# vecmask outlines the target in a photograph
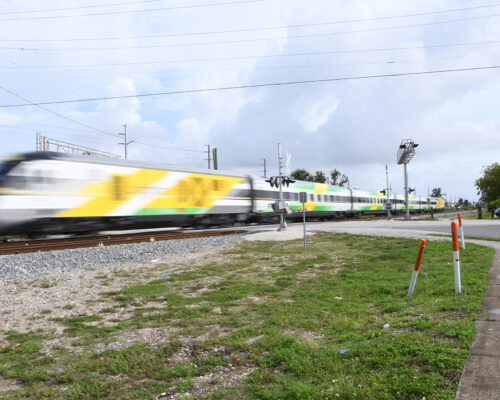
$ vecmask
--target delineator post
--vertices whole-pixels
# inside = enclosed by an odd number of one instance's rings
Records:
[[[458,213],[459,227],[461,237],[461,241],[462,249],[466,250],[465,249],[465,245],[464,236],[463,230],[462,217],[461,213]]]
[[[407,297],[410,297],[413,293],[417,278],[420,268],[426,244],[426,240],[422,239],[420,243],[419,249],[414,267],[413,272]]]
[[[453,253],[454,267],[455,289],[455,294],[461,294],[460,266],[459,247],[458,243],[457,224],[455,221],[451,221],[452,237]]]

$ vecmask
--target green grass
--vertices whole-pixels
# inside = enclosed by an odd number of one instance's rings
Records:
[[[462,214],[462,218],[467,220],[474,219],[474,220],[479,219],[478,216],[477,210],[474,211],[465,213]],[[491,212],[485,209],[483,209],[482,215],[482,219],[492,219],[491,214]],[[493,219],[499,219],[496,215]]]
[[[21,383],[22,389],[4,393],[5,398],[128,399],[152,399],[161,392],[197,399],[394,399],[453,399],[474,332],[493,252],[490,248],[470,244],[461,253],[463,294],[455,295],[449,243],[428,242],[414,295],[408,299],[406,295],[418,246],[417,240],[366,237],[343,234],[322,234],[311,237],[306,252],[300,240],[291,242],[244,242],[239,248],[224,252],[220,261],[188,266],[179,273],[161,276],[168,266],[156,266],[158,278],[136,283],[121,290],[102,293],[100,315],[77,315],[53,321],[64,327],[64,334],[79,350],[61,347],[46,355],[41,344],[48,333],[10,334],[9,345],[0,350],[0,376]],[[117,347],[103,348],[140,329],[153,329],[160,335],[152,343],[126,342]],[[108,314],[117,312],[128,306],[127,317],[104,322]],[[200,391],[200,376],[213,376]],[[232,373],[236,374],[231,385],[224,385]]]
[[[464,239],[484,240],[487,241],[500,241],[500,238],[483,237],[471,236],[464,236]],[[445,237],[451,238],[451,234],[429,234],[430,236]]]

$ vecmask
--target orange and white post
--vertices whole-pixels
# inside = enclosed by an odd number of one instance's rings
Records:
[[[453,253],[454,265],[455,291],[456,294],[460,294],[461,292],[460,267],[459,248],[458,242],[457,223],[453,220],[451,224],[452,234]]]
[[[463,248],[465,251],[465,247],[464,236],[463,229],[462,218],[461,213],[458,213],[459,227],[461,239],[462,250]]]
[[[416,261],[414,267],[413,272],[407,297],[410,297],[413,293],[415,286],[422,261],[423,256],[426,244],[426,240],[422,239],[420,243],[419,249]]]

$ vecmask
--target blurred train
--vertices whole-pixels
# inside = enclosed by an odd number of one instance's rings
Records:
[[[196,227],[244,222],[257,222],[270,221],[277,218],[271,205],[279,199],[279,189],[272,186],[263,178],[212,170],[72,155],[49,152],[37,152],[17,155],[4,160],[0,164],[0,236],[23,234],[34,236],[42,234],[81,234],[105,230],[137,229],[174,226],[183,227]],[[302,208],[299,198],[299,192],[307,192],[306,208],[308,217],[339,217],[386,213],[387,196],[377,191],[368,191],[309,182],[297,181],[283,188],[283,197],[292,213],[286,219],[301,218],[301,214],[294,212]],[[414,212],[432,209],[437,210],[444,208],[444,199],[410,196],[410,210]],[[404,196],[391,195],[392,212],[399,213],[404,210]]]

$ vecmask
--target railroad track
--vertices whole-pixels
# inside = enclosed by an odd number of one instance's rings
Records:
[[[133,243],[150,242],[179,239],[197,238],[202,237],[219,236],[242,233],[247,231],[235,229],[234,230],[214,231],[216,230],[187,232],[156,232],[112,235],[89,237],[39,240],[23,241],[0,243],[0,255],[17,254],[21,253],[40,252],[77,248],[98,247]]]

